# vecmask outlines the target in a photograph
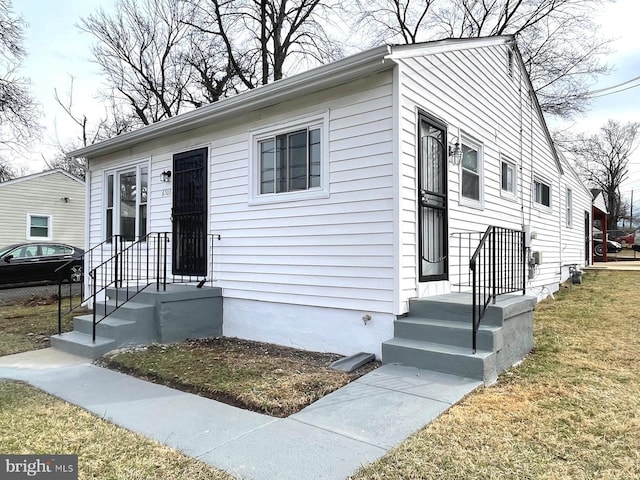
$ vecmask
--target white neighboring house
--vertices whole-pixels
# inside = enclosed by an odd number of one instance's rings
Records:
[[[592,195],[591,190],[587,188],[564,155],[559,154],[564,172],[561,180],[562,196],[563,194],[560,236],[562,265],[559,274],[559,283],[565,282],[569,277],[571,267],[582,267],[592,263],[592,227],[593,223],[592,212]]]
[[[0,247],[16,243],[36,241],[51,241],[64,243],[84,249],[85,237],[85,182],[61,169],[55,169],[0,183]]]
[[[568,264],[586,265],[583,216],[592,207],[580,182],[563,164],[554,147],[513,37],[506,36],[376,48],[70,153],[88,161],[88,244],[93,247],[117,234],[129,242],[150,232],[216,233],[212,259],[202,259],[205,271],[191,271],[180,262],[194,250],[174,235],[172,273],[211,277],[224,293],[224,335],[345,354],[366,351],[381,355],[381,343],[393,336],[394,319],[407,313],[410,299],[454,292],[467,276],[469,251],[462,249],[462,238],[476,238],[491,225],[526,232],[527,259],[522,259],[526,292],[540,298],[558,289]]]

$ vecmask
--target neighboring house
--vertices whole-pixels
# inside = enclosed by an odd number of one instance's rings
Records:
[[[16,243],[31,241],[52,241],[64,243],[84,249],[85,241],[85,182],[62,170],[56,169],[35,174],[0,183],[0,247]]]
[[[560,230],[561,254],[562,262],[559,280],[560,284],[570,277],[570,267],[574,266],[578,267],[592,264],[592,227],[593,223],[592,210],[592,193],[584,184],[565,156],[559,154],[564,173],[561,179],[562,197],[562,213],[560,217]]]
[[[381,343],[394,336],[394,321],[410,311],[410,300],[468,289],[468,263],[482,233],[491,225],[525,232],[526,255],[515,258],[524,273],[526,293],[541,298],[555,290],[568,273],[568,265],[586,265],[584,218],[592,204],[581,183],[556,152],[513,37],[503,36],[376,48],[73,152],[88,161],[89,247],[113,248],[108,239],[115,234],[129,243],[149,232],[172,232],[169,273],[213,279],[224,295],[223,334],[310,349],[349,354],[365,350],[381,356]],[[204,234],[217,234],[205,248],[193,239]],[[513,254],[505,247],[500,256]]]

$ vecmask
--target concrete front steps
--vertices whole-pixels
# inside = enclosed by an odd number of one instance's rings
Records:
[[[106,301],[97,302],[96,312],[98,321],[106,312],[110,315],[97,322],[95,343],[92,338],[93,324],[93,314],[73,317],[74,331],[51,336],[51,346],[62,351],[95,359],[114,349],[137,345],[175,342],[190,338],[217,336],[222,335],[222,314],[223,302],[221,289],[208,287],[198,288],[192,285],[180,285],[170,284],[165,291],[156,291],[155,285],[150,286],[125,303],[126,293],[122,288],[117,292],[119,308],[115,309],[116,303],[116,289],[108,289]]]
[[[533,312],[536,302],[535,297],[519,295],[505,295],[498,297],[496,303],[489,306],[478,332],[476,353],[472,352],[472,298],[470,294],[454,293],[432,297],[410,299],[410,313],[394,322],[394,337],[382,344],[382,363],[394,363],[482,380],[487,385],[496,381],[499,374],[524,358],[533,349]]]

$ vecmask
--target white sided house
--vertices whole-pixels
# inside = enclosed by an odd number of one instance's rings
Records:
[[[84,181],[60,169],[55,169],[18,178],[0,183],[0,247],[18,243],[47,241],[64,243],[84,249],[85,233],[85,185]]]
[[[112,252],[114,263],[127,256],[119,273],[135,271],[138,278],[195,284],[219,288],[223,297],[222,334],[345,355],[369,351],[386,361],[446,370],[494,381],[497,374],[527,354],[532,346],[531,313],[536,299],[556,290],[569,265],[585,266],[584,214],[592,204],[579,180],[566,170],[554,147],[513,37],[505,36],[376,48],[73,152],[88,161],[88,245]],[[472,315],[471,300],[475,276],[475,302],[489,305],[482,321]],[[179,324],[196,312],[193,308],[174,320]],[[88,271],[105,261],[103,256],[87,265]],[[97,270],[94,278],[109,277],[108,269]],[[139,260],[150,249],[152,260]]]

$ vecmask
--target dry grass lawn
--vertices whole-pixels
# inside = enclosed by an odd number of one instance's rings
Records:
[[[183,455],[169,448],[100,419],[83,410],[21,383],[0,381],[0,453],[5,454],[78,454],[79,479],[124,480],[141,480],[192,479],[231,480],[233,477]]]
[[[49,347],[49,336],[58,333],[58,308],[57,299],[53,297],[31,299],[19,304],[0,307],[0,356],[24,352]],[[72,316],[68,316],[63,319],[63,331],[71,331],[73,322]]]
[[[640,272],[600,271],[586,274],[583,285],[573,287],[538,305],[535,315],[535,352],[519,366],[501,377],[497,384],[469,396],[436,421],[411,437],[379,461],[362,469],[354,478],[360,479],[639,479],[640,472]]]

